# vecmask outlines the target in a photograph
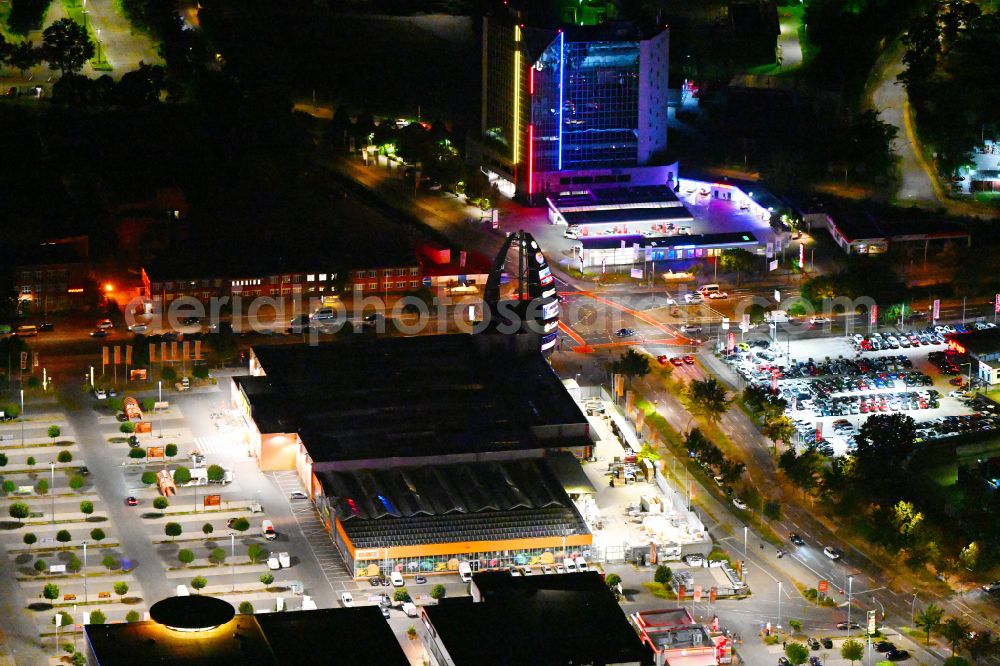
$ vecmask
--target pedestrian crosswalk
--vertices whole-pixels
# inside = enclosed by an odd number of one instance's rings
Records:
[[[234,433],[218,433],[213,435],[197,437],[194,439],[195,447],[198,451],[204,454],[231,454],[236,452],[238,443],[237,438]]]

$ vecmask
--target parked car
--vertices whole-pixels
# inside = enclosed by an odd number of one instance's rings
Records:
[[[294,491],[290,493],[289,498],[291,500],[305,500],[309,499],[307,494],[301,491]]]
[[[108,333],[106,329],[98,328],[90,332],[90,337],[107,337]]]
[[[417,584],[424,584],[428,581],[427,580],[426,576],[422,575],[417,575],[414,579],[414,583]]]
[[[109,319],[102,319],[97,322],[96,328],[101,329],[110,329],[114,327],[113,322]]]
[[[636,331],[630,328],[621,328],[616,331],[615,334],[616,337],[631,337],[635,335]]]
[[[346,591],[341,593],[340,597],[343,606],[349,608],[354,606],[354,602],[353,597],[351,593]]]
[[[394,587],[404,587],[405,582],[401,573],[397,571],[393,571],[390,575],[390,581]]]
[[[892,643],[888,641],[880,641],[875,644],[875,649],[877,652],[884,653],[892,651],[896,649],[896,646]]]
[[[267,541],[272,541],[276,539],[277,535],[273,525],[272,521],[268,519],[263,519],[261,526],[261,530],[262,534]]]
[[[733,498],[732,502],[735,507],[741,510],[747,510],[747,505],[739,498]]]
[[[910,658],[909,652],[905,650],[895,649],[886,653],[886,658],[890,661],[904,661]]]
[[[127,497],[125,502],[127,506],[131,507],[138,506],[139,502],[139,501],[136,497],[130,496],[128,497]]]
[[[278,560],[282,568],[287,568],[291,566],[290,557],[289,552],[279,552],[278,555]]]
[[[96,388],[94,391],[95,398],[99,400],[103,400],[107,398],[107,391],[102,388]]]
[[[824,547],[824,554],[829,558],[833,560],[837,560],[841,558],[842,554],[840,550],[830,546]]]

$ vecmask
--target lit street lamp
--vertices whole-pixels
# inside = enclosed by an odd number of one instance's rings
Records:
[[[54,523],[54,501],[55,497],[54,480],[54,476],[55,462],[50,462],[50,485],[49,490],[51,502],[51,523],[55,524]]]
[[[848,637],[852,636],[851,635],[851,620],[852,590],[853,576],[848,576],[848,595],[847,618],[847,625]]]
[[[82,572],[84,580],[84,596],[85,594],[84,604],[88,603],[88,599],[87,574],[86,570],[87,568],[87,549],[88,543],[86,540],[82,542],[83,550],[83,567]]]
[[[235,592],[235,533],[230,531],[231,543],[231,571],[232,587],[232,591]]]

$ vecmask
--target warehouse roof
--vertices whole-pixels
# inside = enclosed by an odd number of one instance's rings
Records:
[[[333,510],[353,545],[358,549],[398,545],[549,537],[588,533],[586,525],[543,458],[529,458],[516,461],[424,466],[342,472],[321,471],[316,473]]]
[[[744,246],[757,245],[758,241],[754,234],[747,231],[710,234],[686,234],[682,235],[649,237],[642,235],[614,236],[581,236],[578,240],[582,245],[584,249],[591,250],[597,249],[630,248],[637,244],[641,248],[649,247],[654,248],[697,247],[718,246]]]
[[[235,379],[251,403],[252,416],[262,433],[298,432],[314,462],[356,461],[359,467],[369,467],[379,460],[462,454],[473,455],[531,449],[589,445],[591,441],[588,421],[539,351],[511,336],[455,335],[396,338],[353,336],[332,344],[313,346],[255,346],[252,350],[267,376]]]

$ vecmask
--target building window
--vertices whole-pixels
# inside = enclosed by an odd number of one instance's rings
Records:
[[[410,276],[414,276],[418,275],[419,268],[417,267],[413,267],[411,268],[410,269]]]
[[[370,278],[375,278],[376,276],[376,271],[374,270],[370,270],[368,276]]]
[[[410,284],[411,287],[415,288],[419,286],[419,282],[417,281],[411,281]]]
[[[316,277],[314,274],[310,274],[306,276],[307,283],[308,282],[314,282]]]
[[[392,276],[392,272],[393,273],[391,269],[387,269],[389,270],[384,270],[383,275],[384,278],[388,278]]]
[[[378,283],[376,282],[373,282],[369,283],[369,289],[373,290],[377,290],[378,288]]]
[[[396,270],[396,275],[398,276],[402,276],[406,275],[406,269],[404,268],[400,268]]]
[[[319,278],[317,278],[321,281],[326,281],[327,279],[327,274],[319,274]]]
[[[271,288],[270,291],[270,295],[275,296],[279,294],[279,288]]]

